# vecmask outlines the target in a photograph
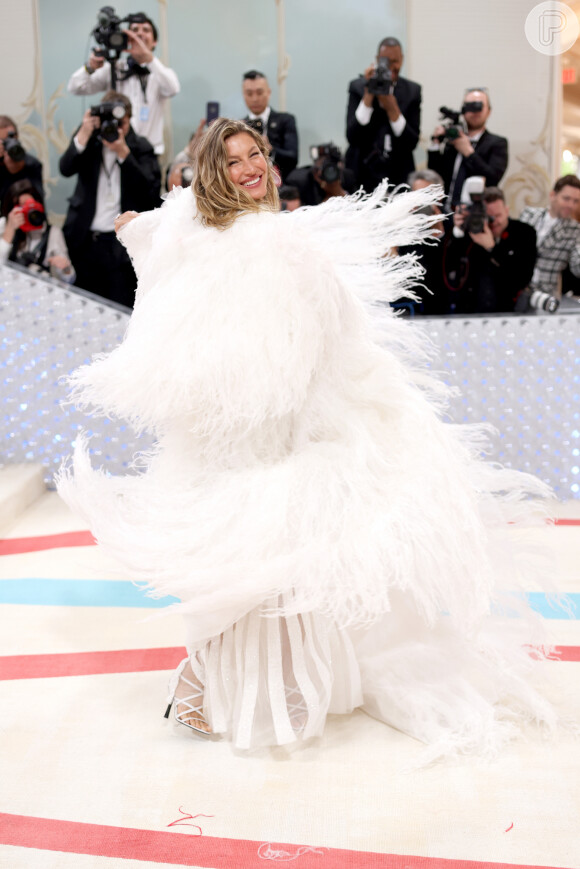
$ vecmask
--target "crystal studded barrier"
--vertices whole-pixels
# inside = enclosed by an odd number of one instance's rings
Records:
[[[561,500],[580,497],[580,306],[575,306],[565,313],[552,315],[434,318],[422,322],[439,352],[432,368],[442,372],[445,381],[459,389],[460,393],[451,403],[449,415],[454,422],[488,422],[498,430],[490,458],[510,467],[531,472],[552,485]]]
[[[450,417],[454,422],[489,422],[499,430],[490,457],[506,465],[534,473],[552,485],[561,499],[580,498],[580,306],[569,312],[549,316],[453,318],[436,318],[421,321],[440,353],[432,367],[442,372],[447,382],[459,388],[461,394],[451,402]],[[122,473],[130,464],[135,452],[151,447],[150,439],[136,437],[127,424],[114,420],[91,418],[62,403],[67,391],[58,380],[97,353],[109,351],[120,342],[128,322],[128,313],[90,295],[7,266],[0,266],[0,368],[2,412],[0,431],[2,463],[33,461],[45,465],[48,485],[64,457],[70,454],[77,431],[82,428],[90,433],[94,466],[104,466],[111,474]]]
[[[3,265],[0,269],[0,378],[1,416],[0,433],[1,445],[0,462],[4,464],[30,461],[44,464],[46,484],[51,486],[54,472],[71,452],[77,432],[83,428],[91,437],[91,451],[95,466],[105,466],[112,474],[125,472],[135,452],[150,447],[151,441],[134,435],[129,426],[116,420],[89,417],[62,403],[66,396],[66,387],[58,380],[98,353],[112,350],[121,341],[129,319],[129,313],[81,291],[69,288],[22,270]]]

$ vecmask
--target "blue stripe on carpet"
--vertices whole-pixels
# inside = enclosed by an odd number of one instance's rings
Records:
[[[0,603],[11,604],[118,607],[161,608],[180,601],[170,595],[160,599],[153,599],[147,596],[143,590],[128,581],[65,579],[24,578],[0,580]],[[578,619],[580,608],[580,593],[571,593],[565,596],[572,612],[570,613],[553,603],[545,593],[536,592],[526,594],[532,609],[547,619]]]
[[[563,608],[549,596],[544,593],[538,592],[525,594],[532,609],[540,614],[547,619],[578,619],[580,607],[580,593],[569,593],[564,596],[565,608]]]
[[[144,608],[162,608],[174,603],[179,602],[177,598],[168,596],[158,599],[149,598],[142,589],[127,581],[26,578],[0,580],[0,603],[59,606],[131,607]]]

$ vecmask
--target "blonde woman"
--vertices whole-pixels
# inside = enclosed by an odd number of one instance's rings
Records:
[[[548,492],[537,479],[482,463],[480,431],[441,422],[444,389],[420,368],[426,354],[418,332],[376,302],[396,299],[418,270],[414,260],[384,255],[387,250],[429,234],[431,218],[417,211],[437,198],[433,188],[389,198],[383,185],[374,195],[337,199],[315,208],[280,214],[272,166],[262,137],[242,122],[219,118],[201,137],[194,156],[192,188],[176,190],[158,211],[120,215],[116,227],[139,276],[136,306],[122,345],[72,375],[77,404],[120,416],[157,437],[157,450],[140,460],[145,472],[117,479],[91,469],[85,445],[76,447],[73,472],[62,472],[58,485],[64,498],[86,517],[100,545],[117,558],[130,578],[147,582],[154,596],[175,595],[186,622],[188,655],[174,675],[169,693],[177,721],[199,732],[227,735],[238,748],[293,743],[322,734],[327,713],[348,713],[357,706],[431,746],[433,755],[451,751],[493,753],[514,728],[508,703],[522,716],[554,724],[555,716],[529,682],[534,663],[523,645],[541,642],[541,630],[514,589],[531,586],[530,561],[511,546],[508,523],[529,521],[534,509],[527,495],[542,499]]]

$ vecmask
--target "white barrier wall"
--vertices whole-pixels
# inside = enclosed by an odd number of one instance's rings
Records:
[[[450,415],[454,422],[490,421],[500,431],[490,458],[519,469],[530,471],[550,483],[562,500],[580,497],[580,307],[566,314],[522,317],[440,318],[421,321],[441,353],[433,367],[442,371],[446,380],[462,390],[451,406]],[[136,438],[126,423],[100,418],[90,419],[70,407],[60,406],[67,389],[58,379],[89,359],[94,353],[109,351],[121,341],[129,314],[79,290],[68,288],[9,266],[0,266],[0,463],[41,462],[46,470],[46,481],[50,486],[54,471],[69,453],[80,427],[92,432],[93,463],[115,474],[126,472],[136,451],[151,447],[149,438]]]

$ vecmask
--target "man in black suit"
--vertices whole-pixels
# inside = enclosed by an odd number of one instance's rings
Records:
[[[247,121],[261,121],[263,134],[272,149],[271,156],[272,160],[279,170],[283,181],[296,166],[298,161],[298,137],[295,118],[292,114],[276,111],[270,107],[269,103],[271,92],[268,82],[264,74],[255,70],[250,70],[243,75],[243,95],[249,114],[243,119]]]
[[[445,283],[448,291],[446,309],[441,313],[459,313],[463,314],[513,312],[520,309],[520,296],[524,294],[532,278],[536,259],[536,234],[534,228],[523,222],[510,218],[503,192],[497,187],[485,188],[483,198],[487,218],[481,231],[463,233],[466,207],[459,205],[454,216],[454,228],[443,243],[443,266]]]
[[[482,89],[473,89],[466,92],[464,98],[464,107],[470,103],[481,103],[481,109],[474,111],[461,111],[468,131],[466,132],[458,126],[458,136],[443,145],[445,128],[440,124],[436,127],[432,136],[432,143],[428,152],[428,167],[436,171],[443,177],[448,198],[448,208],[454,208],[461,200],[461,192],[466,178],[474,176],[484,176],[487,187],[497,186],[506,171],[508,160],[508,140],[487,131],[486,124],[491,112],[491,107],[487,91]]]
[[[380,42],[377,58],[377,65],[388,64],[391,80],[387,93],[375,95],[369,92],[368,81],[374,78],[376,68],[374,63],[366,69],[364,75],[350,82],[346,134],[350,146],[346,156],[346,166],[355,173],[358,183],[369,193],[385,178],[395,185],[404,182],[415,167],[413,153],[418,142],[420,130],[421,86],[400,76],[403,59],[402,46],[396,38],[388,37]]]
[[[127,96],[109,90],[101,101],[125,112],[115,131],[100,134],[101,119],[86,111],[80,126],[60,160],[60,171],[66,177],[78,175],[76,187],[70,202],[63,230],[72,262],[76,270],[78,286],[129,307],[133,306],[136,278],[130,260],[124,248],[117,240],[114,230],[115,217],[121,212],[150,210],[160,204],[160,172],[158,160],[148,140],[135,134],[130,125],[131,104]]]

